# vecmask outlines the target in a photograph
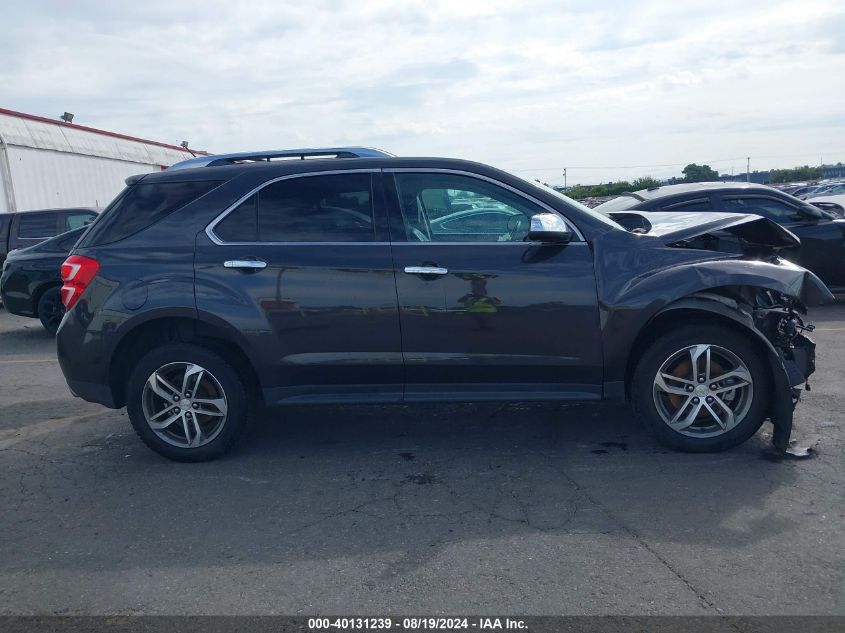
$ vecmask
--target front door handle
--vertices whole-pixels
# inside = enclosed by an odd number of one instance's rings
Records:
[[[248,269],[259,270],[267,267],[267,262],[260,260],[226,260],[223,265],[227,268],[240,269]]]
[[[433,266],[406,266],[403,272],[410,274],[435,275],[444,275],[448,274],[448,270],[445,268]]]

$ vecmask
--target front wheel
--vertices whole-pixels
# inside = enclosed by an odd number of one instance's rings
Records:
[[[635,410],[646,427],[663,443],[680,450],[692,452],[720,451],[735,447],[753,436],[766,418],[770,387],[769,372],[764,358],[748,337],[729,328],[704,324],[679,328],[656,340],[646,351],[636,368],[632,385],[632,398]]]
[[[243,383],[231,365],[216,353],[199,346],[188,344],[168,344],[154,350],[141,358],[131,373],[127,385],[127,411],[134,429],[145,444],[158,453],[170,459],[189,462],[205,461],[218,457],[228,450],[242,432],[248,417],[248,401]]]

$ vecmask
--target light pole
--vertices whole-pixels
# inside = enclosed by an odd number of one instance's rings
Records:
[[[567,170],[565,167],[563,170],[564,186],[564,190],[568,189],[567,188]]]

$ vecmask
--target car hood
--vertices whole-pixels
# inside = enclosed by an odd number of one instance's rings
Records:
[[[758,251],[762,248],[775,251],[785,248],[794,248],[800,246],[800,239],[790,231],[776,223],[760,216],[752,214],[701,212],[650,212],[622,211],[608,214],[615,220],[631,231],[659,238],[667,244],[688,246],[688,242],[697,238],[708,237],[715,238],[708,250],[722,250],[719,246],[719,238],[730,236],[737,239],[744,249],[753,248]]]

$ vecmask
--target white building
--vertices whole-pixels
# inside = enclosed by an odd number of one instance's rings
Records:
[[[180,147],[8,110],[0,108],[0,213],[64,207],[104,207],[125,186],[124,179],[131,175],[160,170],[179,161],[192,157],[191,153]]]

